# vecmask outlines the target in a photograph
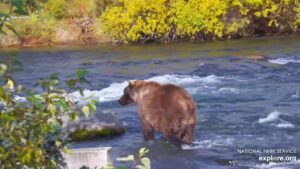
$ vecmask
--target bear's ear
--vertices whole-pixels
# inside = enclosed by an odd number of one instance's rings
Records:
[[[128,83],[129,83],[129,87],[133,87],[134,83],[134,80],[129,80]]]

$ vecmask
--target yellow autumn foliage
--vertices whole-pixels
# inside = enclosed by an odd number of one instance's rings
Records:
[[[104,31],[112,36],[115,40],[125,42],[168,41],[174,41],[182,39],[187,39],[199,41],[214,39],[226,39],[249,36],[256,34],[265,35],[294,32],[300,24],[300,9],[298,0],[119,0],[119,3],[114,4],[105,11],[100,18]]]
[[[300,27],[300,7],[299,0],[34,0],[32,5],[24,2],[20,9],[31,9],[27,12],[29,16],[36,16],[40,21],[31,20],[24,22],[20,21],[16,30],[25,35],[34,35],[34,37],[51,37],[59,20],[66,20],[86,18],[100,18],[99,24],[94,26],[96,31],[111,37],[115,41],[129,43],[142,43],[151,41],[170,42],[184,40],[200,41],[213,40],[221,40],[253,36],[264,36],[291,33],[296,32]],[[6,4],[3,9],[8,8],[7,3],[0,2],[0,5]]]
[[[167,4],[167,0],[120,0],[120,3],[124,5],[113,6],[102,15],[101,21],[103,24],[104,31],[108,32],[117,39],[125,42],[142,40],[157,39],[161,38],[166,37],[172,26],[167,22],[169,15]]]

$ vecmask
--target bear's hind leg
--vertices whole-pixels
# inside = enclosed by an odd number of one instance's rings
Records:
[[[141,121],[142,123],[142,130],[145,142],[146,141],[153,140],[154,138],[154,129],[147,121],[143,120]]]
[[[184,143],[188,144],[192,144],[193,143],[194,135],[194,126],[187,126],[185,130],[181,137],[181,139]]]
[[[182,143],[183,143],[180,136],[182,135],[180,134],[182,134],[178,128],[178,126],[176,125],[171,125],[171,127],[167,129],[163,130],[162,131],[163,134],[166,139],[171,143],[177,147],[179,147],[180,148]]]
[[[181,148],[181,146],[183,142],[182,143],[181,139],[174,135],[170,135],[166,137],[174,146],[175,144],[175,147],[180,148]]]

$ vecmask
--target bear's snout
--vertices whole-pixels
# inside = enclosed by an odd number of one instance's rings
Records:
[[[126,105],[126,104],[122,99],[121,97],[118,101],[119,104],[122,105]]]
[[[119,104],[122,105],[127,105],[133,102],[131,98],[125,94],[125,95],[122,96],[118,101]]]

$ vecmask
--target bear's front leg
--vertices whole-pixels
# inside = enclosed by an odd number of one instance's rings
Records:
[[[145,142],[146,141],[153,140],[154,138],[154,130],[153,128],[146,120],[142,119],[141,121],[142,125],[141,123],[142,127],[142,130]]]

